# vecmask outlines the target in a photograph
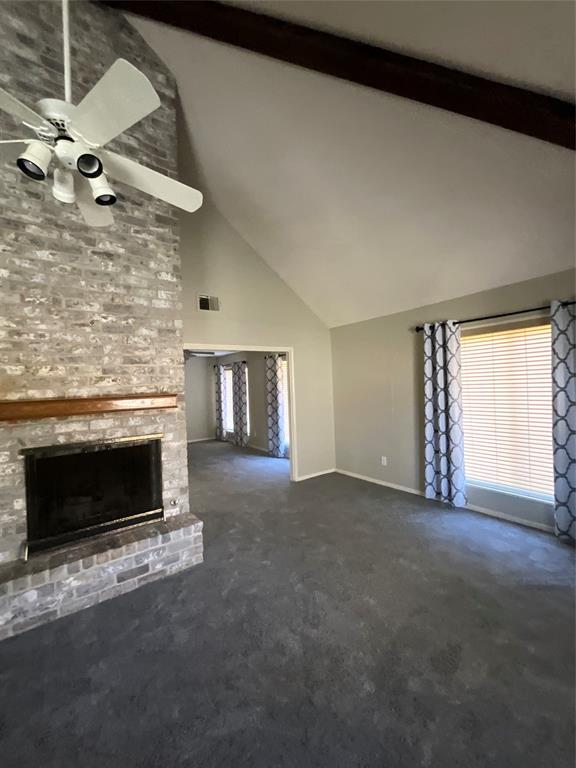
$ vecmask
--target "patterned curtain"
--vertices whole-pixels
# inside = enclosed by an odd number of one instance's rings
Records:
[[[215,381],[215,395],[216,417],[216,429],[215,431],[217,440],[226,440],[226,433],[224,425],[225,421],[226,398],[224,365],[214,365]]]
[[[555,527],[557,536],[574,544],[576,532],[576,352],[576,305],[554,301],[551,305],[552,357],[553,437],[554,480],[555,492]]]
[[[282,358],[279,354],[267,355],[265,359],[266,371],[267,422],[268,434],[268,449],[271,456],[284,459],[287,455],[287,446],[285,436],[283,392],[282,385]]]
[[[232,362],[233,392],[233,410],[234,432],[232,442],[236,445],[243,447],[247,446],[249,441],[248,426],[248,401],[247,378],[247,363],[244,361]]]
[[[425,497],[449,503],[456,507],[464,507],[467,502],[465,481],[460,372],[460,333],[458,325],[452,321],[424,325],[424,383],[425,405]]]

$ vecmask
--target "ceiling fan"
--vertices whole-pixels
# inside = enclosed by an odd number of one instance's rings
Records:
[[[160,99],[147,77],[125,59],[118,59],[78,105],[72,105],[68,0],[62,0],[65,100],[48,98],[40,100],[33,110],[4,90],[0,88],[0,109],[15,117],[36,134],[36,139],[23,138],[0,141],[11,153],[22,173],[36,181],[45,181],[51,164],[53,168],[53,195],[60,203],[77,204],[88,226],[107,226],[114,222],[110,207],[118,200],[108,180],[108,176],[189,212],[195,211],[202,205],[203,197],[199,191],[104,148],[113,139],[141,120],[160,106]]]

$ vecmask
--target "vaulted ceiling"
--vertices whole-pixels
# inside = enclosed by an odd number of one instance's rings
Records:
[[[567,269],[574,264],[574,166],[573,151],[467,118],[312,72],[135,17],[132,22],[175,74],[204,192],[242,236],[328,326],[351,323]],[[574,97],[573,5],[561,2],[407,2],[258,2],[261,10],[490,76],[565,97]]]

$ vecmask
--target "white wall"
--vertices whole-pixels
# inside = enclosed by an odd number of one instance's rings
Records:
[[[292,347],[295,396],[292,415],[295,419],[298,464],[295,468],[296,477],[327,471],[334,467],[334,425],[330,331],[239,235],[214,206],[207,195],[204,206],[192,215],[182,214],[180,247],[182,264],[184,341],[187,348],[206,343],[215,349],[258,346],[270,350]],[[180,180],[192,184],[196,183],[194,156],[185,130],[179,130]],[[221,312],[197,311],[196,296],[198,292],[219,296],[221,303]]]
[[[187,434],[187,440],[191,441],[209,438],[214,438],[215,431],[214,416],[214,391],[213,360],[205,358],[188,358],[185,364],[185,399]]]
[[[332,330],[335,402],[336,446],[337,468],[417,491],[423,490],[423,374],[422,337],[412,329],[425,321],[468,318],[544,305],[554,298],[567,298],[575,294],[575,272],[567,271],[426,307],[337,328]],[[522,502],[502,494],[474,490],[470,495],[470,503],[539,524],[551,525],[551,505]],[[387,456],[388,466],[381,466],[381,455]]]
[[[136,24],[176,76],[186,122],[200,163],[199,189],[208,190],[219,211],[241,236],[325,323],[338,326],[403,311],[567,269],[574,263],[574,152],[486,123],[287,64],[165,26],[141,21]],[[487,72],[494,61],[496,38],[510,60],[519,49],[523,62],[542,58],[543,39],[563,63],[562,72],[574,71],[573,47],[563,19],[573,19],[573,8],[553,17],[555,22],[538,24],[550,3],[535,3],[539,11],[528,25],[532,35],[522,37],[524,2],[515,3],[518,24],[499,27],[499,2],[475,3],[469,17],[462,11],[438,44],[440,48],[455,38],[463,53],[469,48],[461,40],[479,41]],[[437,15],[436,32],[445,28],[446,4],[409,2],[368,4],[379,7],[377,28],[387,34],[403,4],[408,6],[401,29],[421,32],[418,49],[425,38],[431,16]],[[325,15],[336,15],[341,4],[332,2]],[[366,6],[357,9],[361,19]]]
[[[179,133],[180,179],[201,188],[207,198],[200,212],[182,216],[181,248],[184,294],[184,337],[189,346],[202,343],[215,347],[294,347],[295,405],[300,476],[330,469],[334,464],[331,352],[328,332],[318,316],[333,326],[374,316],[373,320],[340,327],[333,332],[339,466],[410,487],[420,488],[420,430],[418,349],[409,325],[428,317],[419,307],[466,316],[484,306],[506,310],[538,294],[538,289],[497,288],[515,281],[540,278],[574,264],[574,165],[571,151],[494,126],[312,72],[137,18],[135,26],[164,59],[177,78],[183,111]],[[462,39],[476,40],[482,52],[468,64],[492,72],[494,34],[478,38],[478,29],[501,30],[496,3],[478,3],[472,22],[464,13],[450,30],[438,22],[443,37],[458,40],[466,62],[469,46]],[[527,55],[522,25],[513,24],[499,37],[501,65],[519,50],[523,63],[543,54],[538,33],[529,39],[538,50]],[[198,291],[219,295],[223,307],[220,313],[196,312],[195,298]],[[573,57],[563,22],[554,16],[552,48]],[[391,454],[392,463],[386,470],[378,464],[381,453]],[[365,367],[368,360],[375,365],[375,376]],[[417,28],[410,13],[408,32]],[[391,29],[382,17],[379,29]],[[384,16],[392,4],[381,3]],[[426,32],[412,53],[420,51]],[[413,3],[415,18],[421,3]]]

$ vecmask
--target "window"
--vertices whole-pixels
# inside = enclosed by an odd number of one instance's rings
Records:
[[[224,430],[229,433],[234,433],[233,404],[233,376],[231,367],[226,367],[224,371]]]
[[[226,366],[224,372],[224,428],[227,433],[234,433],[234,410],[233,373],[232,366]],[[247,431],[250,435],[250,412],[249,393],[248,370],[246,367],[246,407]]]
[[[509,327],[503,330],[492,329],[463,334],[461,351],[463,411],[466,475],[468,483],[491,489],[548,501],[553,498],[552,397],[551,348],[551,329],[549,324],[540,324],[529,327]]]

